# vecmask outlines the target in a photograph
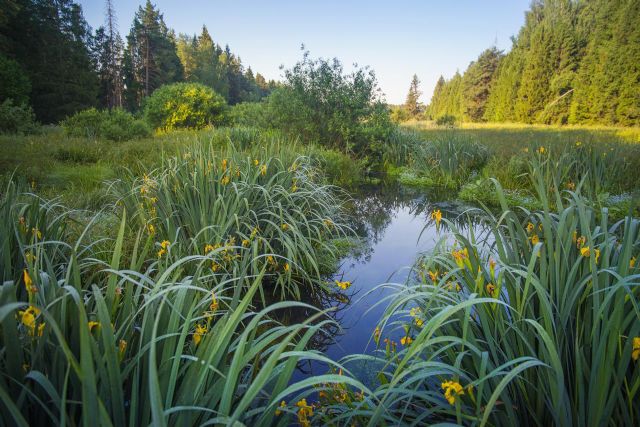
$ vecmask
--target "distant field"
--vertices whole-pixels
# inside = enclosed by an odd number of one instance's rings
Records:
[[[420,131],[429,136],[437,137],[454,134],[463,137],[467,137],[492,149],[498,154],[509,156],[514,154],[530,144],[554,146],[559,144],[592,143],[640,143],[640,128],[622,128],[598,126],[561,126],[532,125],[513,123],[464,123],[458,127],[450,129],[435,126],[432,121],[412,121],[402,124],[403,128]]]

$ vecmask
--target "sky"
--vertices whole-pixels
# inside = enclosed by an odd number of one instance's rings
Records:
[[[151,0],[164,15],[165,22],[178,33],[197,34],[205,23],[215,42],[223,46],[228,44],[233,52],[241,58],[244,65],[270,79],[281,79],[281,64],[290,69],[301,57],[301,45],[308,49],[313,57],[338,58],[347,66],[356,63],[361,66],[371,66],[388,103],[397,104],[404,103],[412,76],[416,73],[421,83],[422,102],[428,103],[439,76],[450,77],[458,70],[462,72],[485,49],[494,45],[508,52],[511,46],[511,37],[517,34],[524,21],[524,12],[529,8],[530,0],[322,0],[219,1],[215,0]],[[147,0],[113,0],[120,32],[123,37],[128,34],[136,9]],[[95,29],[104,23],[104,0],[79,0],[88,23]]]

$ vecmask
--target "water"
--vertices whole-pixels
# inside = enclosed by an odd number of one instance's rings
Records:
[[[362,252],[345,258],[334,278],[343,281],[350,281],[353,285],[344,293],[350,298],[347,304],[332,304],[340,309],[334,316],[342,328],[325,342],[320,350],[331,359],[337,361],[350,354],[373,353],[376,348],[372,336],[378,322],[382,317],[390,297],[394,292],[391,287],[380,287],[386,283],[404,283],[410,273],[410,269],[419,254],[432,250],[441,237],[436,231],[435,224],[429,218],[433,209],[440,209],[445,218],[459,221],[458,226],[466,227],[467,215],[460,215],[470,207],[459,203],[442,201],[444,195],[398,187],[377,187],[365,189],[354,197],[354,227],[365,241]],[[302,364],[293,381],[309,376],[327,373],[327,366],[319,363]],[[361,379],[372,378],[378,368],[365,366],[360,362],[360,366],[346,366]],[[385,329],[385,336],[398,341],[400,337],[400,330],[397,337],[390,336]]]

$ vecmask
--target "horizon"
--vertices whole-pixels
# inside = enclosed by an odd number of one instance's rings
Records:
[[[405,0],[392,5],[376,1],[366,3],[360,0],[345,5],[333,0],[327,2],[291,4],[283,0],[270,3],[221,4],[197,0],[190,2],[188,6],[171,0],[151,1],[161,12],[167,25],[177,33],[194,34],[206,25],[215,42],[222,46],[229,45],[232,51],[241,58],[244,66],[262,74],[267,79],[282,80],[281,66],[290,69],[301,57],[301,44],[310,51],[312,57],[337,58],[349,69],[352,63],[369,67],[375,72],[380,88],[389,104],[403,104],[413,75],[419,76],[421,93],[420,102],[428,104],[437,80],[441,75],[448,79],[458,71],[462,72],[484,50],[494,45],[506,52],[511,48],[511,37],[516,36],[524,21],[524,14],[529,8],[530,0],[475,2],[471,0],[431,4],[410,0]],[[125,39],[137,10],[146,0],[127,1],[113,0],[120,35]],[[80,0],[85,18],[94,31],[104,23],[104,0]],[[390,23],[393,32],[377,30]],[[220,20],[220,16],[235,18]],[[197,18],[190,18],[197,12]]]

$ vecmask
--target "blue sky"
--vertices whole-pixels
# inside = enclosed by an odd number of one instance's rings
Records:
[[[463,71],[478,54],[495,43],[502,49],[509,49],[511,45],[510,36],[516,35],[524,20],[524,12],[528,9],[530,0],[397,0],[393,1],[337,0],[312,1],[308,0],[235,1],[197,0],[155,0],[156,4],[164,15],[165,22],[179,33],[193,34],[206,24],[214,40],[221,45],[229,44],[233,52],[240,56],[244,64],[268,78],[278,79],[281,74],[280,65],[291,66],[301,57],[300,46],[304,43],[313,56],[337,57],[346,65],[354,63],[368,65],[375,70],[381,88],[389,103],[400,103],[404,101],[412,75],[416,73],[421,81],[422,101],[428,102],[438,77],[442,74],[448,78],[458,70]],[[147,0],[113,0],[122,36],[128,33],[135,11]],[[86,18],[91,26],[95,28],[104,22],[104,2],[100,0],[80,0]]]

